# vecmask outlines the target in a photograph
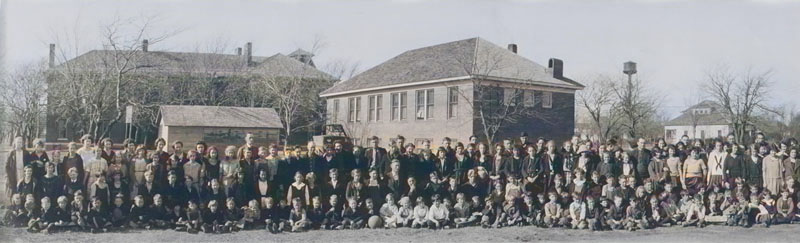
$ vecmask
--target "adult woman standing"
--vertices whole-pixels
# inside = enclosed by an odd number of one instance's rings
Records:
[[[763,168],[762,175],[763,181],[763,185],[765,189],[769,190],[770,194],[775,195],[780,192],[784,182],[782,171],[783,168],[782,163],[783,158],[781,153],[780,154],[776,145],[772,144],[770,149],[769,156],[764,157],[762,167]]]

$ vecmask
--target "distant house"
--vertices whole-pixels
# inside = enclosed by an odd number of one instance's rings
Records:
[[[134,67],[136,76],[148,80],[159,80],[165,83],[164,87],[158,90],[130,91],[135,94],[156,92],[151,99],[161,104],[189,105],[203,105],[208,104],[228,106],[261,107],[267,104],[254,104],[252,101],[241,99],[246,92],[251,92],[248,88],[250,84],[249,79],[253,77],[300,78],[311,80],[335,80],[336,78],[315,68],[312,58],[312,54],[301,49],[292,52],[289,56],[278,53],[268,57],[252,55],[252,44],[248,42],[243,48],[237,48],[235,53],[209,53],[156,51],[148,49],[148,43],[145,39],[138,50],[130,67]],[[100,72],[114,61],[114,57],[131,51],[99,50],[92,50],[60,64],[55,64],[55,45],[50,45],[50,64],[52,73],[77,73]],[[63,143],[74,141],[82,135],[91,132],[85,130],[86,116],[66,116],[54,109],[55,105],[48,105],[47,119],[45,132],[48,143]],[[137,123],[138,110],[128,109],[124,117],[110,128],[108,136],[116,143],[120,143],[126,138],[133,138],[139,143],[150,143],[154,141],[158,124],[145,124]],[[195,85],[206,89],[196,93],[185,92],[185,87]],[[164,102],[161,97],[183,95],[188,96],[172,102]],[[61,99],[48,94],[48,104],[57,104]],[[198,84],[198,80],[208,81],[202,86]],[[158,112],[157,107],[149,113],[154,114]]]
[[[691,139],[721,138],[728,135],[732,130],[729,122],[724,116],[721,106],[715,101],[705,100],[690,107],[683,111],[681,115],[669,121],[665,125],[665,140],[669,143],[677,143],[684,134]]]
[[[160,107],[160,114],[161,118],[159,123],[158,136],[165,139],[169,145],[175,141],[181,141],[185,143],[194,143],[198,141],[204,141],[212,146],[216,146],[222,151],[225,146],[242,144],[246,133],[253,133],[256,144],[265,145],[279,143],[280,132],[282,128],[281,121],[276,111],[271,108],[259,108],[212,106],[178,106],[166,105]]]
[[[563,76],[563,61],[554,58],[550,59],[546,67],[516,54],[517,46],[512,43],[507,49],[480,38],[471,38],[407,51],[347,80],[339,82],[321,94],[327,101],[328,123],[341,123],[357,144],[366,144],[365,138],[375,135],[388,142],[399,134],[404,136],[408,142],[420,143],[428,138],[436,146],[445,136],[465,143],[472,134],[483,137],[483,127],[476,115],[476,91],[492,92],[484,102],[495,101],[509,102],[537,112],[543,116],[525,117],[514,123],[505,124],[494,138],[518,137],[522,131],[533,137],[539,136],[561,140],[569,138],[574,133],[574,92],[583,88],[581,84]]]

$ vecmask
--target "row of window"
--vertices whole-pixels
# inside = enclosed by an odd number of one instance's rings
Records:
[[[415,90],[415,120],[425,120],[434,118],[434,89]],[[408,91],[390,93],[390,115],[389,120],[394,121],[407,119],[408,100]],[[518,105],[521,98],[522,104],[526,107],[535,107],[534,90],[504,89],[503,92],[504,105]],[[381,117],[383,106],[383,94],[367,95],[368,110],[367,108],[367,121],[372,122],[380,121],[385,118]],[[461,94],[458,87],[448,87],[447,92],[447,119],[458,117],[458,106]],[[361,97],[349,97],[347,101],[348,110],[347,119],[348,122],[361,122]],[[552,92],[543,92],[541,101],[543,108],[552,108]],[[330,117],[336,122],[339,116],[340,108],[339,99],[334,99]]]

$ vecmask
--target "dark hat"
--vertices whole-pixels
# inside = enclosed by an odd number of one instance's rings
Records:
[[[520,136],[523,137],[527,137],[528,135],[528,133],[526,132],[522,132]]]

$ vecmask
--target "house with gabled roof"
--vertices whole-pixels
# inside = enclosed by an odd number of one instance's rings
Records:
[[[428,139],[435,145],[445,137],[465,143],[472,134],[484,139],[484,123],[475,115],[481,112],[476,104],[480,102],[501,101],[506,105],[520,106],[536,115],[522,116],[503,124],[495,136],[496,139],[518,137],[523,131],[533,137],[544,137],[563,141],[574,134],[574,93],[585,86],[564,76],[563,61],[553,58],[549,59],[546,67],[517,54],[517,44],[510,44],[507,49],[502,47],[478,37],[419,48],[404,52],[347,80],[341,81],[319,95],[327,100],[328,123],[341,123],[357,145],[366,143],[365,139],[374,135],[387,141],[403,134],[408,142],[420,143]]]
[[[699,139],[722,138],[732,132],[730,123],[724,115],[722,108],[718,103],[710,100],[704,100],[682,111],[679,116],[665,123],[665,141],[668,143],[677,143],[683,135],[687,136],[691,139]]]

